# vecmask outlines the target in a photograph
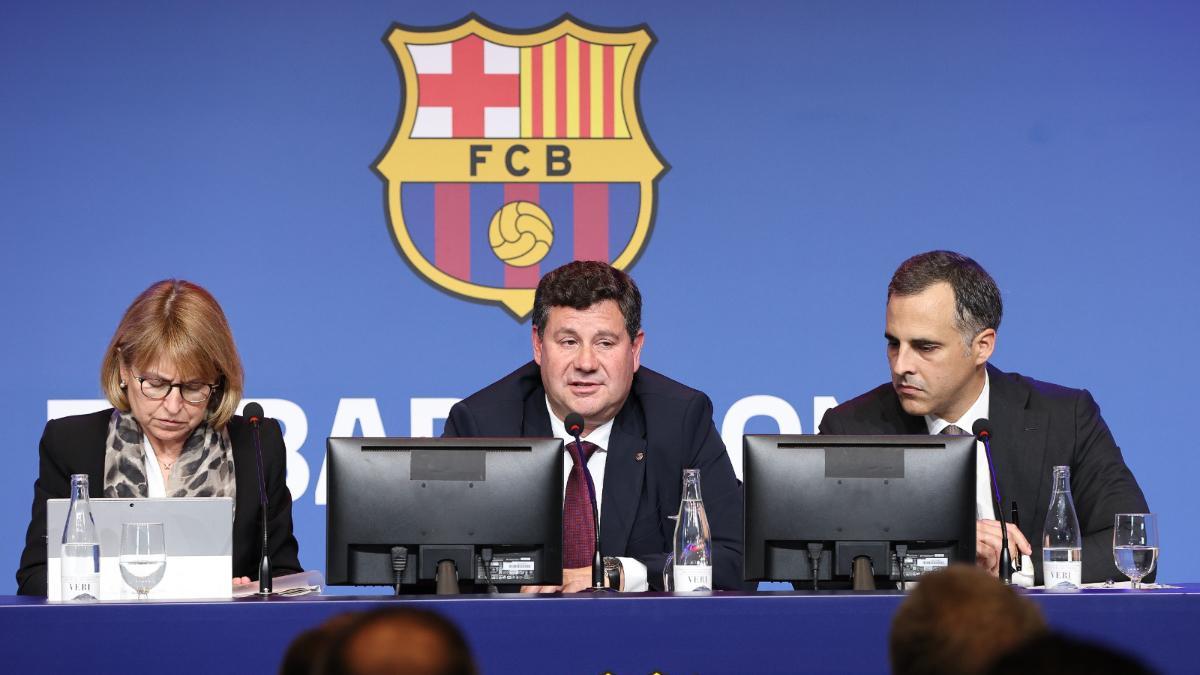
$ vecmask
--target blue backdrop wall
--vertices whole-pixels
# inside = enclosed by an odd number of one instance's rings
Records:
[[[660,181],[653,229],[631,271],[645,294],[646,364],[709,393],[726,439],[750,431],[812,431],[819,412],[887,379],[883,334],[884,287],[895,265],[916,251],[950,247],[976,257],[999,281],[1007,306],[994,364],[1093,392],[1163,526],[1162,580],[1200,580],[1200,546],[1195,537],[1196,444],[1180,433],[1195,406],[1198,368],[1186,340],[1200,332],[1196,311],[1200,165],[1200,11],[1192,4],[975,3],[447,2],[9,3],[0,13],[0,271],[6,327],[0,334],[5,371],[0,387],[7,469],[0,473],[0,558],[15,570],[26,526],[42,426],[49,417],[96,405],[101,354],[127,303],[153,280],[189,278],[211,289],[227,310],[247,371],[247,392],[286,424],[296,527],[305,566],[324,567],[323,452],[328,434],[438,434],[447,403],[492,381],[529,358],[529,326],[495,305],[463,301],[426,282],[405,261],[392,238],[381,179],[370,168],[389,142],[403,101],[401,81],[384,35],[393,22],[422,27],[453,23],[473,11],[499,26],[528,31],[567,12],[601,28],[646,24],[658,40],[645,60],[640,90],[641,121],[670,170]]]

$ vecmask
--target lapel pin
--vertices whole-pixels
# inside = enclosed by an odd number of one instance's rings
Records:
[[[636,462],[640,462],[644,460],[645,456],[644,452],[638,451],[640,452],[635,453],[634,458]]]

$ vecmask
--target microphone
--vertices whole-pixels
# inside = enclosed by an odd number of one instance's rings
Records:
[[[269,553],[268,506],[265,482],[265,476],[261,444],[261,422],[265,415],[262,406],[256,402],[250,402],[243,407],[243,415],[249,422],[256,452],[261,518],[262,550],[259,566],[259,596],[270,596],[272,589],[272,569]]]
[[[983,418],[978,420],[973,424],[972,431],[975,437],[984,444],[992,491],[993,508],[997,519],[1001,525],[1002,548],[1000,552],[999,569],[999,579],[1006,584],[1012,584],[1012,563],[1007,530],[1007,523],[1001,506],[1002,502],[990,447],[991,429],[989,420]]]
[[[585,421],[581,414],[574,412],[570,412],[566,417],[564,422],[567,432],[578,441],[583,432]]]
[[[593,513],[594,533],[594,554],[592,564],[592,591],[605,591],[602,560],[600,552],[599,520],[598,507],[593,480],[590,474],[586,469],[582,453],[581,436],[585,427],[585,421],[583,416],[576,412],[569,412],[564,420],[564,425],[567,431],[575,440],[575,447],[576,459],[584,470]]]
[[[991,435],[990,421],[984,417],[975,421],[972,428],[972,433],[981,440],[984,439],[990,439]]]

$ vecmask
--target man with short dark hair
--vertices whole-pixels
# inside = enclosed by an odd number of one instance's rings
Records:
[[[584,417],[582,455],[568,450],[564,523],[564,585],[526,590],[574,592],[590,586],[594,528],[590,508],[572,509],[587,482],[593,482],[600,512],[600,543],[610,581],[621,590],[661,590],[663,565],[673,547],[674,515],[679,511],[683,470],[700,469],[701,492],[711,530],[714,588],[742,588],[742,493],[723,443],[712,421],[712,403],[706,395],[639,365],[645,335],[641,327],[641,295],[631,277],[603,262],[575,261],[546,274],[536,289],[531,337],[534,361],[453,406],[445,426],[445,436],[557,437],[574,446],[563,422],[571,411]]]
[[[889,284],[885,334],[892,381],[828,411],[819,426],[822,434],[915,434],[970,433],[976,420],[988,418],[992,429],[991,450],[1004,507],[1015,501],[1023,516],[1019,528],[1009,525],[1009,543],[1014,562],[1023,553],[1035,558],[1036,583],[1042,583],[1041,534],[1050,500],[1053,466],[1070,466],[1072,491],[1083,540],[1083,582],[1121,578],[1112,556],[1112,529],[1116,512],[1147,512],[1145,499],[1089,392],[1071,389],[1004,372],[987,363],[994,350],[1002,313],[1001,295],[993,279],[974,260],[950,251],[933,251],[914,256],[900,265]],[[1002,534],[992,504],[985,456],[981,453],[977,487],[977,556],[981,565],[997,572]]]

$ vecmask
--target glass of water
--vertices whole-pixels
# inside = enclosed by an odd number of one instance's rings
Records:
[[[165,537],[162,523],[123,523],[119,564],[123,579],[137,594],[139,600],[147,600],[150,590],[156,586],[164,576],[166,564]]]
[[[1114,521],[1113,548],[1117,568],[1131,580],[1131,588],[1136,589],[1141,587],[1141,579],[1148,575],[1155,567],[1159,546],[1159,540],[1156,514],[1116,514]]]
[[[663,581],[664,591],[671,592],[675,591],[674,576],[674,553],[668,553],[663,570]],[[678,520],[678,514],[665,516],[670,520],[677,524]]]

